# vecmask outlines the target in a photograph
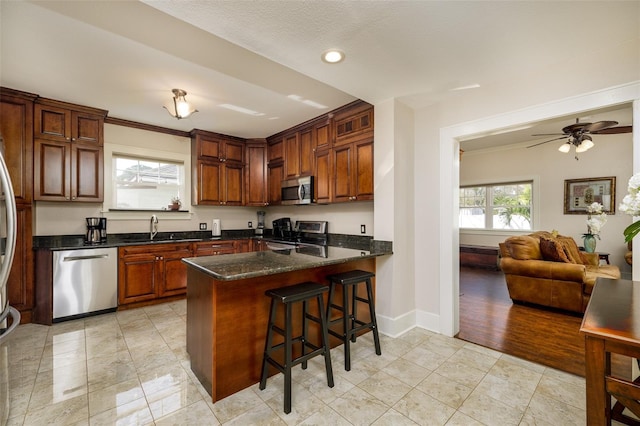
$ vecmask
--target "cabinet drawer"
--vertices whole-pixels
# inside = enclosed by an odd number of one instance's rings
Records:
[[[200,256],[206,256],[224,254],[232,254],[236,253],[236,241],[212,241],[210,242],[205,242],[195,243],[194,255],[197,257]]]

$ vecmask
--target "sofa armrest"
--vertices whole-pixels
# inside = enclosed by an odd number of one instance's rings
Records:
[[[506,274],[526,276],[530,277],[566,281],[573,281],[583,283],[586,275],[586,269],[585,265],[569,263],[540,260],[518,260],[511,258],[502,258],[500,265],[502,271]]]

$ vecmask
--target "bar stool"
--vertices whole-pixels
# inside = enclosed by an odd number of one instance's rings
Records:
[[[307,361],[318,355],[323,355],[325,359],[325,364],[328,386],[333,388],[334,384],[331,362],[323,296],[328,290],[327,286],[312,282],[305,282],[285,287],[267,290],[264,294],[271,297],[270,313],[262,365],[262,370],[259,389],[265,390],[268,373],[268,365],[271,364],[284,374],[284,412],[288,415],[291,411],[291,367],[301,363],[303,369],[307,369]],[[302,335],[295,337],[291,336],[293,332],[292,303],[302,302]],[[321,328],[322,342],[321,347],[311,343],[307,340],[308,323],[309,319],[319,324]],[[277,310],[281,303],[285,308],[284,329],[279,327],[275,323]],[[308,302],[315,298],[318,305],[319,318],[310,314],[308,310]],[[284,365],[272,358],[272,352],[284,347]],[[292,360],[293,347],[296,342],[301,342],[301,355]],[[284,336],[284,342],[273,346],[273,332]],[[311,348],[311,352],[306,351]]]
[[[374,302],[371,279],[375,274],[370,272],[359,270],[352,270],[347,272],[326,276],[330,283],[330,288],[327,309],[327,313],[328,333],[340,338],[344,343],[345,370],[349,372],[351,368],[350,357],[350,342],[356,342],[356,333],[365,329],[371,329],[373,333],[376,354],[381,356],[381,351],[377,323],[375,313]],[[367,304],[371,318],[370,322],[363,322],[357,318],[357,302],[359,301]],[[333,301],[336,283],[342,285],[342,306],[334,304]],[[365,283],[367,295],[366,299],[357,295],[357,284]],[[332,324],[342,324],[344,332],[341,334],[331,329]],[[331,320],[331,309],[337,310],[341,312],[342,316]],[[349,312],[349,305],[351,305],[351,312]],[[351,289],[351,298],[348,290]]]

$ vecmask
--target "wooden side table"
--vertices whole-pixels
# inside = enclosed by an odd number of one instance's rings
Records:
[[[605,260],[608,265],[610,264],[609,257],[609,253],[602,252],[598,252],[599,258],[599,260]]]
[[[632,424],[633,419],[622,415],[622,410],[611,411],[611,396],[634,414],[640,417],[640,385],[625,379],[613,376],[611,372],[611,353],[618,354],[640,359],[640,282],[627,280],[598,278],[594,287],[580,330],[585,336],[586,393],[587,399],[587,425],[610,425],[612,418],[626,424]]]

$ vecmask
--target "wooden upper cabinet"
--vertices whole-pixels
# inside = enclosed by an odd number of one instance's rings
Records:
[[[284,137],[285,155],[285,178],[295,177],[300,175],[300,145],[299,143],[298,132],[291,134]]]
[[[191,134],[192,178],[192,205],[219,205],[240,206],[244,204],[244,165],[246,142],[242,139],[200,130],[193,130]]]
[[[268,204],[267,169],[267,142],[264,140],[260,142],[248,142],[246,148],[247,165],[245,168],[245,205],[250,206],[264,206]]]
[[[312,127],[299,132],[299,176],[308,176],[313,175],[314,169],[314,157],[315,145],[313,136],[314,130]]]
[[[197,159],[202,160],[225,162],[229,161],[243,163],[244,161],[244,153],[245,141],[242,139],[200,130],[191,131],[192,139],[196,143],[192,146],[196,151]]]
[[[373,186],[373,140],[368,140],[334,147],[331,167],[333,175],[332,198],[332,202],[342,202],[372,200],[374,195]]]
[[[374,123],[373,120],[373,106],[364,102],[360,101],[343,111],[337,112],[334,117],[335,139],[334,145],[339,145],[353,142],[365,139],[373,138]]]
[[[0,88],[0,136],[4,157],[13,187],[16,203],[21,204],[28,204],[32,203],[33,153],[33,103],[37,95],[4,88]]]
[[[101,146],[103,145],[103,137],[104,119],[107,112],[102,110],[69,104],[47,99],[41,99],[35,104],[34,120],[35,138],[37,138],[60,141],[92,143]]]
[[[331,185],[331,175],[332,171],[331,166],[331,150],[327,149],[322,150],[316,150],[314,158],[315,193],[315,202],[320,203],[330,203],[332,198]]]
[[[280,137],[268,141],[268,164],[270,165],[273,163],[284,162],[284,138]]]
[[[333,143],[331,132],[331,119],[326,119],[319,123],[314,125],[313,131],[314,143],[314,149],[318,151],[331,148]]]
[[[107,111],[48,99],[37,99],[34,109],[34,168],[33,173],[34,199],[42,201],[61,201],[102,202],[104,198],[103,190],[104,184],[104,154],[103,150],[104,138],[104,121]]]
[[[284,179],[284,163],[277,163],[275,164],[270,164],[268,167],[268,201],[269,205],[280,205],[282,200],[281,195],[281,184]]]

